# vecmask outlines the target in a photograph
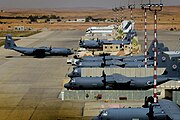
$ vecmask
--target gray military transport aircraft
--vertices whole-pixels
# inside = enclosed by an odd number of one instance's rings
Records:
[[[20,47],[16,46],[16,45],[13,40],[11,35],[9,34],[6,35],[6,36],[4,48],[7,49],[14,50],[28,56],[33,56],[35,57],[42,58],[46,56],[66,56],[74,54],[74,52],[68,48],[56,48],[46,47],[32,48]]]
[[[93,61],[102,61],[103,59],[108,60],[119,60],[125,62],[130,62],[139,61],[143,61],[144,59],[144,55],[127,56],[115,56],[111,55],[109,56],[105,56],[105,58],[102,56],[85,56],[80,59],[79,62],[84,61],[88,61],[86,62]],[[152,40],[151,45],[150,45],[148,50],[147,53],[147,58],[151,60],[153,60],[154,54],[154,40]],[[157,52],[163,51],[162,50],[163,47],[164,49],[164,45],[163,43],[159,43],[157,40]]]
[[[125,45],[130,44],[131,40],[131,38],[137,35],[135,31],[131,30],[129,30],[129,31],[126,36],[127,37],[125,37],[121,40],[122,39],[118,40],[110,40],[112,41],[106,40],[80,40],[79,42],[79,46],[83,48],[90,49],[98,49],[103,47],[103,44],[117,44],[121,45],[123,44]]]
[[[119,74],[106,75],[103,70],[103,75],[100,77],[79,77],[71,78],[71,80],[63,86],[65,87],[65,88],[73,90],[139,90],[146,90],[152,88],[153,88],[153,76],[141,77],[129,77]],[[157,76],[157,85],[159,85],[168,81],[173,80],[179,80],[180,78],[180,56],[171,56],[171,60],[168,54],[166,58],[169,62],[165,64],[167,65],[165,70],[163,74]]]
[[[180,109],[178,105],[173,102],[169,100],[163,99],[162,99],[157,102],[159,103],[153,103],[151,102],[150,106],[146,106],[143,108],[111,108],[101,111],[99,115],[96,117],[92,118],[92,120],[180,120]]]
[[[116,60],[107,60],[106,61],[105,56],[103,56],[103,60],[101,61],[97,60],[99,61],[91,61],[93,60],[87,61],[86,60],[84,61],[78,62],[77,67],[101,67],[115,65],[113,66],[118,66],[124,68],[128,68],[126,67],[131,68],[143,67],[145,66],[144,61],[144,56],[143,58],[139,57],[138,59],[138,57],[134,58],[129,58],[129,61],[128,59],[121,61],[114,59]],[[161,62],[163,60],[161,60],[163,57],[163,52],[168,51],[170,50],[166,47],[165,47],[160,50],[158,50],[157,63],[158,61],[157,65],[158,63],[158,67],[165,67],[165,64]],[[152,66],[154,65],[154,61],[152,60],[148,60],[147,62],[147,66]],[[142,59],[142,61],[138,61],[141,59]],[[134,62],[133,59],[136,59]]]
[[[120,68],[118,67],[125,68],[140,68],[145,66],[144,64],[144,60],[142,61],[133,61],[119,62],[121,61],[115,62],[118,60],[114,59],[106,59],[108,60],[104,59],[109,56],[104,56],[103,59],[105,61],[97,60],[85,60],[84,63],[80,62],[78,64],[76,67],[74,67],[72,72],[68,74],[68,77],[81,77],[81,69],[84,68],[96,68],[100,67],[107,68]],[[165,51],[169,51],[169,49],[167,47],[161,48],[161,43],[159,46],[160,48],[158,49],[157,66],[159,68],[165,68],[166,66],[167,61],[166,56],[166,55],[162,53]],[[153,67],[154,63],[153,60],[148,60],[147,65],[149,67]],[[118,57],[120,56],[115,56]],[[141,56],[140,59],[142,58]]]

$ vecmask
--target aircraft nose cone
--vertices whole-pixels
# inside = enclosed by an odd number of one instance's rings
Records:
[[[76,63],[77,66],[80,62],[81,61],[79,61],[74,62]]]
[[[73,73],[72,72],[68,74],[68,77],[72,78],[73,77]]]
[[[70,87],[68,83],[64,84],[65,89],[66,88],[69,88]]]

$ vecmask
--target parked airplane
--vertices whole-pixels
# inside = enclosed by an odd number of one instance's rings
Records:
[[[77,67],[102,67],[115,65],[116,66],[123,66],[126,64],[118,60],[110,60],[106,61],[105,58],[101,61],[88,61],[90,62],[85,61],[79,62],[77,65]]]
[[[103,43],[101,40],[82,40],[84,41],[80,40],[79,42],[79,46],[83,48],[84,48],[88,49],[86,48],[93,49],[98,49],[102,47]]]
[[[71,78],[71,79],[68,84],[67,82],[64,86],[65,88],[73,90],[106,90],[110,89],[115,90],[133,90],[142,89],[146,90],[152,88],[153,86],[153,78],[152,76],[144,77],[127,77],[123,75],[119,74],[106,75],[103,70],[103,74],[102,77],[79,77]],[[165,59],[169,60],[168,61],[166,68],[166,69],[162,75],[158,75],[157,78],[157,85],[159,85],[168,81],[173,80],[179,80],[180,78],[180,56],[171,56],[171,61],[167,54],[167,56]]]
[[[114,60],[112,59],[120,60],[124,62],[129,62],[140,61],[144,61],[144,55],[128,56],[115,56],[109,55],[111,56],[105,56],[105,60]],[[82,58],[78,61],[89,61],[87,62],[92,61],[96,61],[104,59],[103,56],[86,56]],[[154,46],[154,42],[153,40],[147,52],[147,58],[153,60],[154,56],[154,50],[153,52],[154,48],[153,50]],[[162,50],[163,47],[164,49],[164,44],[162,43],[158,43],[158,40],[157,42],[157,51],[159,54]],[[166,49],[163,50],[165,51],[169,51],[167,47]]]
[[[108,26],[106,27],[91,27],[87,28],[86,33],[87,34],[100,34],[107,33],[111,34],[115,26]]]
[[[105,68],[103,67],[120,68],[118,67],[125,68],[138,68],[145,67],[144,62],[140,61],[126,62],[119,62],[119,60],[116,64],[115,61],[113,60],[105,60],[108,61],[113,61],[115,62],[111,62],[107,63],[108,65],[107,64],[106,66],[106,62],[100,61],[99,60],[95,61],[92,62],[90,59],[90,61],[85,60],[85,62],[79,62],[77,63],[81,65],[77,65],[77,67],[74,67],[72,72],[68,74],[68,77],[72,78],[73,77],[81,77],[81,69],[84,68],[93,68],[91,67],[96,68],[101,67]],[[157,66],[158,68],[162,68],[166,67],[167,62],[166,55],[162,53],[164,52],[163,51],[168,51],[168,48],[166,47],[162,49],[165,49],[163,50],[162,51],[162,52],[160,52],[157,58]],[[153,67],[154,63],[153,60],[148,60],[147,65],[149,67]],[[109,56],[105,56],[103,57],[107,57]]]
[[[134,57],[136,58],[134,61],[133,57],[131,60],[131,58],[127,59],[125,57],[125,61],[123,60],[124,61],[114,60],[106,60],[105,57],[106,56],[104,56],[102,61],[96,61],[88,60],[90,61],[84,60],[84,61],[82,60],[81,62],[77,62],[77,67],[103,67],[113,65],[118,66],[124,68],[128,68],[126,67],[130,68],[130,67],[132,68],[143,67],[145,66],[144,62],[144,58],[140,57]],[[160,50],[157,52],[159,52],[157,57],[157,61],[158,67],[165,67],[165,65],[166,64],[162,63],[163,51],[168,51],[168,48],[166,47],[164,48],[162,48],[160,52]],[[152,60],[148,60],[147,62],[147,66],[152,66],[154,65],[154,61]]]
[[[127,45],[125,44],[130,44],[131,40],[132,37],[136,35],[136,32],[134,31],[129,31],[126,36],[123,40],[82,40],[84,41],[80,40],[79,45],[79,46],[83,48],[94,49],[102,48],[103,44],[118,44],[123,45],[121,44]]]
[[[179,120],[180,118],[180,109],[177,104],[169,100],[163,99],[162,99],[157,102],[159,103],[152,103],[146,108],[111,108],[101,111],[99,115],[96,117],[92,118],[92,120]]]
[[[75,77],[81,77],[81,68],[75,67],[73,67],[72,73],[71,71],[68,75],[68,77],[72,78]]]
[[[66,56],[70,55],[74,53],[73,51],[67,48],[56,48],[46,47],[32,48],[20,47],[16,46],[16,45],[13,40],[10,34],[7,34],[6,36],[4,48],[7,49],[14,50],[21,53],[25,55],[38,57],[53,56]]]
[[[103,47],[103,44],[116,44],[123,45],[121,44],[125,45],[130,44],[130,41],[125,40],[121,41],[123,40],[83,40],[85,41],[80,41],[79,44],[80,47],[88,49],[99,49]]]

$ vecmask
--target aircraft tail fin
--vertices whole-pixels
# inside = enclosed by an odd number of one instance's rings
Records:
[[[149,47],[148,51],[147,51],[147,54],[149,57],[153,57],[154,56],[154,40],[153,39]],[[157,49],[158,47],[162,47],[162,46],[159,46],[159,44],[157,39]],[[163,44],[164,45],[164,44]],[[163,47],[164,47],[164,46]]]
[[[131,30],[129,30],[124,39],[124,40],[129,41],[131,41],[132,35],[131,34]]]
[[[171,56],[171,59],[169,55],[165,54],[164,58],[165,57],[166,60],[167,58],[168,62],[166,63],[167,65],[166,69],[163,74],[163,75],[167,75],[169,77],[179,77],[180,79],[180,56]]]
[[[11,35],[9,34],[6,35],[6,36],[4,48],[7,49],[11,49],[15,47],[16,47],[16,45],[13,40]]]
[[[166,54],[162,53],[165,51],[169,51],[168,47],[165,47],[160,50],[158,50],[157,62],[157,66],[160,67],[166,67],[168,62],[171,60],[167,59],[166,58]],[[161,43],[160,42],[160,44],[161,44]]]

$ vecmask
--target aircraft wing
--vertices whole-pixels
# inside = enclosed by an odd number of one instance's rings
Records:
[[[177,106],[178,105],[173,102],[169,100],[161,99],[163,100],[159,100],[159,103],[162,108],[166,114],[171,118],[169,119],[175,120],[179,120],[180,118],[180,108]]]
[[[114,74],[110,76],[107,76],[107,78],[106,83],[115,84],[124,84],[132,82],[131,81],[131,80],[127,78],[127,77],[120,74]]]

